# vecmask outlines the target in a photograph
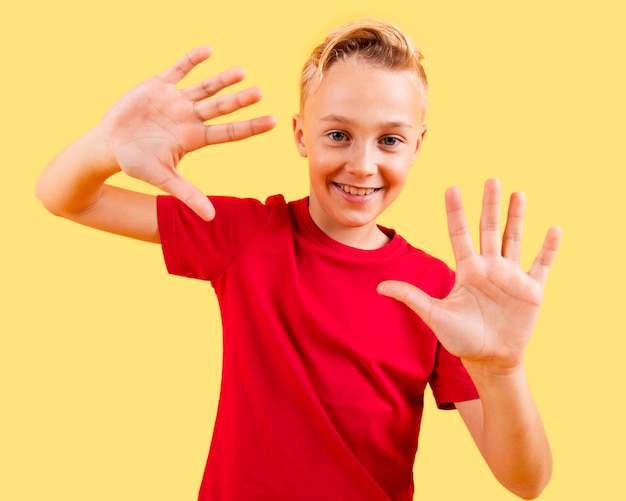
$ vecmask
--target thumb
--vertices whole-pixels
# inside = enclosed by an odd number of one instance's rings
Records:
[[[429,295],[413,285],[405,282],[393,280],[389,280],[378,283],[377,292],[380,294],[394,299],[405,304],[417,314],[429,325],[433,304],[433,300]]]
[[[206,195],[202,192],[194,185],[179,175],[168,180],[161,188],[168,193],[176,197],[184,203],[205,221],[211,221],[215,216],[215,208]]]

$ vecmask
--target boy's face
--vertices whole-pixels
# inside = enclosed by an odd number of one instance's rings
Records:
[[[306,100],[301,114],[294,117],[294,136],[299,153],[309,159],[310,190],[309,211],[314,221],[327,235],[347,245],[363,248],[377,248],[387,241],[376,225],[376,219],[400,194],[411,166],[415,160],[426,129],[423,120],[420,91],[416,75],[408,71],[392,71],[375,67],[353,58],[335,64],[326,73],[321,83]]]

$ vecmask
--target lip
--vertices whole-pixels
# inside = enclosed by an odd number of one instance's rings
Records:
[[[332,182],[332,184],[340,194],[343,198],[352,203],[364,203],[372,199],[382,188],[378,187],[363,187],[340,183],[336,182]],[[346,186],[353,188],[352,192],[356,190],[362,191],[366,191],[372,190],[370,193],[356,194],[351,193],[344,190]]]

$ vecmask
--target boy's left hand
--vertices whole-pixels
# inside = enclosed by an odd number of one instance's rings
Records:
[[[547,232],[542,248],[528,273],[520,268],[521,242],[525,208],[525,196],[515,192],[511,197],[503,239],[500,238],[500,182],[492,178],[485,186],[480,224],[480,255],[474,250],[463,207],[459,190],[451,187],[446,193],[446,206],[449,232],[456,262],[456,278],[454,287],[448,296],[441,300],[433,298],[412,285],[397,281],[385,281],[378,285],[379,293],[403,302],[417,313],[430,327],[447,350],[462,359],[465,364],[479,365],[496,373],[505,373],[519,366],[537,320],[548,272],[556,256],[561,238],[561,228],[553,227]]]

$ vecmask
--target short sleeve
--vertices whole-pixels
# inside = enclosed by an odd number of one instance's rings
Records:
[[[435,368],[431,376],[430,383],[437,406],[441,409],[455,409],[454,402],[466,401],[478,398],[478,393],[473,382],[459,358],[450,354],[440,343],[438,343]]]
[[[157,201],[157,212],[160,238],[166,267],[170,274],[211,281],[222,272],[252,239],[265,220],[269,211],[268,206],[257,200],[228,197],[209,197],[216,210],[216,217],[211,221],[204,221],[183,203],[173,196],[158,196]]]
[[[470,400],[478,398],[478,393],[473,382],[459,358],[449,353],[438,341],[437,344],[434,367],[429,381],[437,406],[441,409],[455,409],[454,402]],[[455,283],[455,273],[446,265],[438,260],[431,263],[430,270],[432,274],[429,281],[429,289],[424,288],[425,292],[436,298],[442,299],[450,293]]]

